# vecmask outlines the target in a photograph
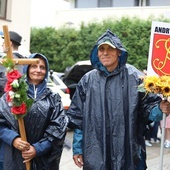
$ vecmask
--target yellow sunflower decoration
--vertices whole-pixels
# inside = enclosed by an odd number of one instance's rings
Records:
[[[138,90],[141,92],[152,93],[157,94],[161,94],[165,97],[166,97],[170,96],[170,76],[147,76],[143,78],[143,82],[142,84],[138,86]]]

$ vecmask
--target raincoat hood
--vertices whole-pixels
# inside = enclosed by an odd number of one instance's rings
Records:
[[[106,41],[110,41],[115,47],[121,51],[121,54],[119,58],[119,67],[121,67],[126,64],[128,56],[128,54],[125,48],[123,47],[121,42],[119,38],[109,30],[108,30],[102,35],[101,35],[94,46],[91,52],[90,57],[91,62],[93,67],[101,71],[108,72],[106,69],[99,60],[98,55],[98,46],[102,43]]]
[[[41,58],[45,61],[46,67],[46,74],[44,79],[40,84],[36,85],[36,86],[29,83],[28,74],[29,65],[24,66],[24,72],[23,70],[24,74],[26,74],[27,75],[26,80],[27,83],[29,87],[28,90],[28,94],[29,94],[33,97],[31,98],[35,98],[35,88],[36,90],[36,96],[38,96],[42,94],[46,88],[47,87],[48,77],[49,64],[47,58],[43,55],[39,53],[34,53],[29,56],[30,59],[37,58]]]

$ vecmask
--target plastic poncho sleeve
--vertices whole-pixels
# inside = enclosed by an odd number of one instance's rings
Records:
[[[83,153],[82,148],[82,143],[83,135],[82,130],[76,129],[75,128],[73,135],[73,155],[83,154],[81,153]]]
[[[13,140],[17,137],[19,137],[19,134],[12,130],[6,127],[2,126],[0,126],[0,140],[4,141],[6,143],[11,146],[13,145]]]
[[[63,108],[62,102],[61,101],[61,97],[59,95],[53,94],[55,95],[51,95],[50,99],[52,112],[50,119],[50,122],[48,126],[45,131],[44,137],[46,140],[46,136],[51,143],[54,139],[63,139],[63,137],[65,138],[66,131],[68,122],[68,117],[67,117]],[[43,142],[43,139],[42,140]]]
[[[69,119],[69,122],[68,127],[71,129],[82,129],[83,113],[83,106],[85,101],[86,95],[86,85],[84,84],[87,84],[85,79],[85,75],[79,82],[77,85],[76,90],[73,96],[71,104],[68,111],[67,110],[67,115]]]
[[[50,141],[46,140],[47,141],[39,142],[38,142],[32,145],[35,147],[36,152],[36,156],[42,156],[49,152],[52,148],[52,145]]]

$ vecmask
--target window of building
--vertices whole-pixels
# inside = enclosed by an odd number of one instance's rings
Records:
[[[98,7],[111,7],[112,5],[112,0],[98,0]]]
[[[7,0],[0,0],[0,18],[2,19],[6,19],[6,14],[7,4]]]
[[[149,6],[149,0],[135,0],[135,6]]]

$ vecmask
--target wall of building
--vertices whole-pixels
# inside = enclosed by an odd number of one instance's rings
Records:
[[[118,19],[124,16],[127,17],[134,17],[134,16],[138,17],[142,19],[146,19],[150,16],[161,16],[170,19],[170,6],[165,6],[167,7],[131,7],[125,8],[127,7],[121,8],[88,8],[65,10],[57,11],[56,14],[56,28],[58,28],[62,26],[66,26],[78,28],[82,22],[86,24],[87,24],[90,22],[100,22],[105,19],[109,18],[114,19],[112,20]]]
[[[0,31],[3,31],[3,25],[7,25],[8,26],[8,30],[15,31],[19,33],[22,37],[22,44],[23,48],[28,49],[29,51],[30,41],[30,16],[31,0],[19,0],[15,1],[13,0],[9,0],[10,4],[10,8],[11,8],[8,14],[8,20],[1,20],[0,18]]]

